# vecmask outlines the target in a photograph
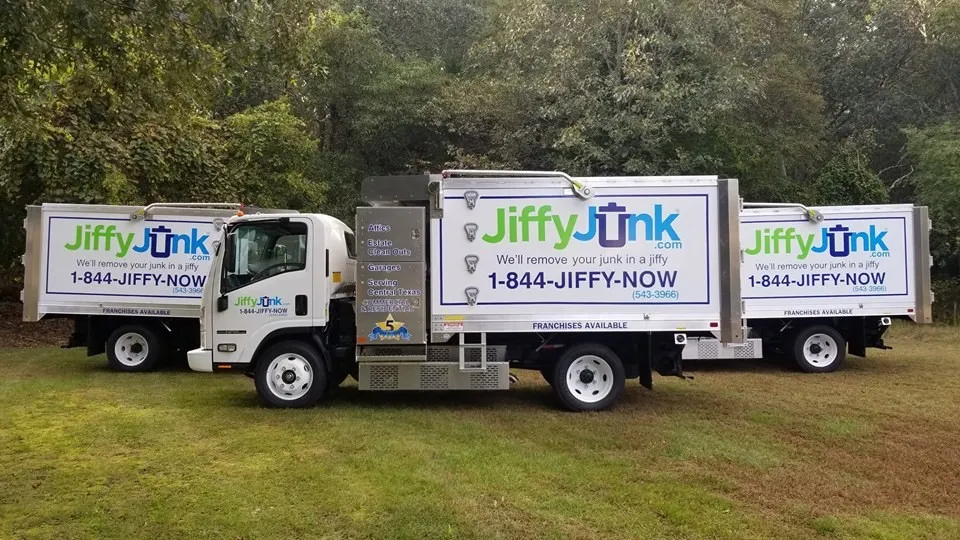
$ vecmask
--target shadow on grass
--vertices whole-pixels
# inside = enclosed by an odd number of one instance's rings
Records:
[[[344,386],[323,397],[314,408],[385,409],[399,409],[416,410],[431,409],[464,410],[486,409],[495,406],[499,408],[506,407],[546,409],[555,410],[558,406],[552,390],[548,387],[527,386],[501,391],[361,391],[355,386]],[[227,406],[246,408],[265,408],[254,390],[251,382],[249,390],[233,392],[218,395],[218,402]]]
[[[90,374],[114,374],[135,377],[139,375],[153,373],[194,373],[189,367],[185,360],[181,363],[174,360],[170,360],[160,363],[152,370],[148,372],[126,372],[114,370],[110,367],[105,355],[101,354],[93,357],[88,357],[84,356],[80,359],[57,363],[56,368],[60,371],[67,373]]]
[[[759,359],[684,360],[683,365],[684,372],[696,373],[725,372],[798,374],[802,372],[791,359],[784,356],[775,356]],[[848,356],[842,371],[906,374],[916,370],[914,363],[901,361],[897,362],[884,362],[875,357],[879,352],[870,350],[867,358]],[[104,354],[93,357],[86,357],[84,361],[70,362],[70,371],[100,373],[112,372]],[[185,355],[178,355],[160,364],[154,371],[160,373],[193,373],[189,366]]]
[[[808,374],[799,369],[791,359],[782,357],[759,359],[688,360],[683,361],[683,370],[692,374],[718,372],[754,374],[787,374],[818,376],[830,376],[834,373],[817,374]],[[891,362],[875,356],[879,353],[868,351],[867,358],[848,355],[842,368],[837,373],[885,375],[891,374],[904,375],[919,374],[922,368],[915,363],[901,360]]]
[[[459,391],[397,392],[362,392],[355,386],[341,387],[326,400],[329,405],[345,405],[378,409],[399,407],[419,409],[425,408],[469,409],[486,408],[492,405],[525,408],[555,409],[557,405],[553,391],[548,387],[525,386],[502,391]]]
[[[780,373],[793,371],[797,371],[786,360],[775,359],[731,359],[709,360],[687,360],[683,362],[683,369],[694,373],[699,372],[725,371],[759,373]]]

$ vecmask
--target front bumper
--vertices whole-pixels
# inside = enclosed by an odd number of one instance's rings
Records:
[[[187,353],[188,363],[191,370],[201,372],[213,372],[213,353],[212,349],[199,348],[190,351]]]

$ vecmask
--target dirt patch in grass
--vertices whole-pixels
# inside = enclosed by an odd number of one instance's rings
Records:
[[[890,339],[894,351],[870,351],[869,358],[850,358],[845,372],[811,376],[764,364],[707,368],[698,375],[696,393],[703,391],[715,400],[698,420],[710,423],[708,437],[692,434],[690,425],[683,428],[687,457],[713,457],[705,462],[732,485],[736,497],[781,515],[801,507],[803,513],[824,516],[841,513],[853,516],[867,508],[894,514],[939,515],[960,518],[960,431],[960,333],[956,328],[916,327],[895,327]],[[674,413],[686,416],[680,403]]]
[[[778,512],[788,512],[792,508],[799,508],[816,515],[830,515],[838,512],[855,514],[864,508],[888,509],[917,514],[938,514],[960,518],[960,500],[954,492],[960,480],[960,438],[957,434],[937,429],[925,429],[923,425],[892,423],[876,431],[868,441],[852,444],[832,443],[828,440],[799,440],[794,437],[785,438],[785,444],[794,448],[794,458],[777,467],[747,469],[720,462],[721,474],[734,482],[737,496]]]
[[[22,304],[18,302],[0,302],[0,348],[15,348],[65,345],[73,330],[73,321],[68,319],[44,319],[38,322],[23,322],[22,317]]]

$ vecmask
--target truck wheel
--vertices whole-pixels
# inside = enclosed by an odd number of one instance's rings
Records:
[[[562,354],[556,363],[554,372],[553,383],[554,390],[563,405],[572,411],[585,411],[602,410],[611,406],[618,398],[625,386],[625,373],[621,360],[610,348],[599,344],[583,344],[571,347]]]
[[[156,332],[147,327],[139,325],[127,325],[116,329],[108,338],[105,345],[109,366],[114,370],[128,372],[145,372],[153,370],[163,357],[165,347]]]
[[[833,328],[825,325],[814,325],[798,331],[794,337],[792,348],[792,355],[800,370],[811,373],[822,373],[836,371],[843,366],[846,354],[846,342],[840,333]]]
[[[254,379],[257,392],[266,405],[283,408],[297,408],[312,405],[323,395],[327,385],[327,374],[318,352],[312,347],[300,341],[285,341],[272,346],[258,356]]]

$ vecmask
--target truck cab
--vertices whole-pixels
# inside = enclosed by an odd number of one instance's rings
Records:
[[[273,389],[279,400],[297,400],[317,379],[342,381],[350,371],[349,357],[353,354],[352,300],[356,289],[356,258],[354,232],[347,225],[334,217],[318,214],[273,214],[236,217],[228,222],[215,249],[215,256],[204,293],[201,321],[201,346],[188,354],[189,366],[196,371],[245,370],[249,365],[275,370]],[[310,358],[310,354],[280,354],[263,362],[254,362],[278,342],[298,340],[312,345],[319,358]],[[325,373],[317,373],[315,363],[322,367]]]

